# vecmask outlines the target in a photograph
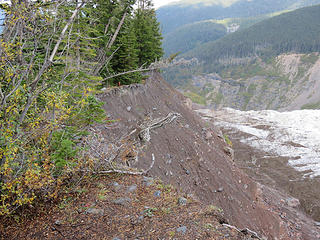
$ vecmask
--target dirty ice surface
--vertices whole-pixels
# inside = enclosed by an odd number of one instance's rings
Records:
[[[289,158],[288,164],[297,170],[304,173],[304,177],[315,177],[320,176],[320,110],[300,110],[288,112],[279,112],[271,110],[257,111],[241,111],[227,108],[217,111],[213,111],[206,109],[198,110],[202,116],[206,116],[211,119],[213,118],[215,125],[234,131],[240,131],[246,134],[240,141],[250,146],[275,155]]]

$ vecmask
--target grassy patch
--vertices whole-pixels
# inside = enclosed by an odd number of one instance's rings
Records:
[[[185,93],[184,94],[184,95],[192,100],[192,102],[203,105],[206,105],[206,101],[205,97],[204,97],[192,92],[187,92]]]
[[[226,142],[231,148],[233,144],[232,143],[232,142],[227,135],[223,135]]]
[[[312,64],[312,65],[316,63],[316,62],[319,58],[319,56],[317,54],[313,53],[311,54],[307,54],[302,56],[301,58],[301,62],[305,64]]]
[[[302,110],[307,109],[320,109],[320,100],[319,102],[306,104],[301,107]]]
[[[219,92],[220,93],[217,93],[213,99],[212,99],[215,104],[220,104],[221,103],[223,99],[223,95]]]

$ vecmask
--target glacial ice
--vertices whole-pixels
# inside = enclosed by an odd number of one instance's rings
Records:
[[[207,111],[206,115],[211,114],[214,119],[215,124],[233,131],[240,131],[246,134],[240,141],[250,146],[275,155],[289,158],[288,164],[298,171],[305,172],[305,177],[315,177],[320,176],[320,110],[299,110],[288,112],[280,112],[272,110],[254,111],[242,111],[229,108],[225,108],[218,111]]]

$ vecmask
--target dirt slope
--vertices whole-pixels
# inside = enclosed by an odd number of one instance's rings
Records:
[[[106,150],[113,144],[121,141],[122,136],[130,135],[127,140],[132,142],[132,150],[122,157],[121,163],[142,169],[149,168],[153,154],[155,158],[155,162],[149,174],[161,178],[165,183],[170,183],[205,203],[214,205],[223,209],[226,218],[225,221],[240,228],[248,228],[259,233],[261,238],[276,239],[319,239],[320,235],[312,220],[304,216],[299,210],[289,207],[285,203],[288,196],[256,183],[235,166],[231,158],[227,153],[227,145],[209,122],[202,121],[189,107],[185,98],[166,83],[158,73],[153,73],[145,85],[139,84],[108,90],[101,94],[100,99],[105,102],[105,107],[110,119],[118,120],[110,124],[97,126],[94,131],[101,132],[102,136],[97,144],[105,146]],[[143,131],[151,138],[131,135],[134,131],[140,132],[148,125],[150,132]],[[139,154],[138,158],[133,158],[136,146],[143,148],[142,154]],[[157,128],[149,127],[155,122],[162,122]],[[148,142],[138,146],[134,142],[146,140]],[[179,117],[169,119],[170,113]]]
[[[85,239],[89,240],[96,239],[118,240],[131,239],[204,239],[227,240],[253,240],[249,234],[245,234],[219,222],[223,214],[220,209],[214,206],[206,206],[190,198],[184,198],[170,185],[165,185],[160,181],[152,178],[113,174],[103,177],[89,179],[76,188],[74,192],[67,193],[59,205],[47,206],[38,209],[33,218],[23,219],[18,223],[14,221],[6,222],[5,230],[0,226],[0,239],[7,240],[30,239],[47,239],[58,240]]]

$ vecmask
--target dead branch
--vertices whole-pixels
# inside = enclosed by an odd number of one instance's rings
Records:
[[[150,166],[145,170],[135,171],[127,170],[130,165],[129,160],[133,161],[137,164],[139,155],[151,140],[150,132],[155,129],[159,128],[171,123],[176,119],[181,116],[179,113],[169,113],[168,115],[162,118],[158,118],[140,125],[135,129],[116,140],[112,143],[106,144],[100,139],[104,139],[101,133],[93,129],[90,130],[95,133],[84,140],[83,144],[89,147],[89,152],[90,156],[98,160],[96,167],[96,169],[103,168],[109,168],[108,170],[102,171],[92,171],[90,172],[103,174],[114,173],[121,173],[138,175],[142,175],[147,173],[153,168],[155,160],[154,154],[152,154],[152,161]],[[116,159],[120,159],[120,155],[126,159],[127,166],[123,164],[115,163]]]
[[[69,19],[64,28],[60,34],[59,38],[53,50],[48,59],[46,59],[38,73],[33,82],[30,84],[31,88],[31,92],[35,92],[34,91],[40,80],[45,71],[52,65],[53,61],[53,60],[62,41],[65,37],[65,34],[70,25],[72,24],[74,20],[81,8],[85,5],[86,1],[84,1],[79,5],[77,6],[72,15]],[[31,107],[32,103],[37,96],[37,94],[30,94],[32,95],[28,96],[27,103],[20,116],[19,121],[20,125],[23,121],[30,107]]]
[[[102,50],[100,58],[101,59],[99,64],[97,66],[93,72],[94,75],[97,75],[106,63],[109,58],[106,59],[106,51],[110,49],[113,45],[119,33],[127,15],[127,11],[126,9],[119,23],[115,32],[112,36],[112,37],[106,45],[105,50]],[[109,27],[111,21],[109,18],[109,21],[106,27],[105,31],[107,31]]]
[[[148,72],[157,70],[164,69],[172,67],[181,66],[188,66],[195,65],[199,64],[199,63],[198,59],[194,58],[187,60],[183,58],[180,58],[180,59],[171,61],[168,59],[157,61],[149,65],[151,66],[147,67],[143,67],[145,66],[143,65],[137,69],[132,70],[120,73],[115,74],[103,79],[103,81],[104,81],[120,76],[132,73],[141,72]]]
[[[124,75],[132,73],[141,72],[146,72],[154,70],[158,70],[160,68],[139,68],[134,70],[133,70],[120,73],[112,75],[108,77],[103,79],[104,81],[109,79]]]
[[[106,48],[109,49],[112,47],[117,37],[124,22],[127,15],[127,11],[126,10],[122,17],[113,36],[111,40],[108,44]]]
[[[150,135],[150,131],[154,129],[159,128],[174,121],[175,119],[181,116],[179,113],[169,113],[166,117],[158,119],[156,119],[150,123],[149,123],[145,126],[141,125],[142,130],[138,133],[140,139],[145,142],[149,142],[151,138]]]
[[[247,228],[243,229],[242,230],[237,228],[237,227],[227,224],[223,223],[225,224],[222,224],[223,226],[228,227],[237,231],[240,233],[249,234],[251,234],[251,237],[258,238],[256,239],[262,240],[258,235],[257,233]]]
[[[32,88],[37,85],[38,82],[43,74],[51,65],[61,43],[65,36],[65,34],[70,25],[74,22],[74,20],[81,8],[85,5],[86,1],[83,1],[74,11],[72,15],[69,19],[65,26],[60,34],[59,38],[48,60],[46,60],[41,69],[34,80],[31,84]]]
[[[96,174],[105,174],[116,173],[132,175],[145,175],[153,168],[155,161],[155,157],[153,153],[152,154],[152,161],[148,169],[147,169],[143,171],[131,171],[118,169],[114,169],[103,171],[90,171],[91,173]]]

